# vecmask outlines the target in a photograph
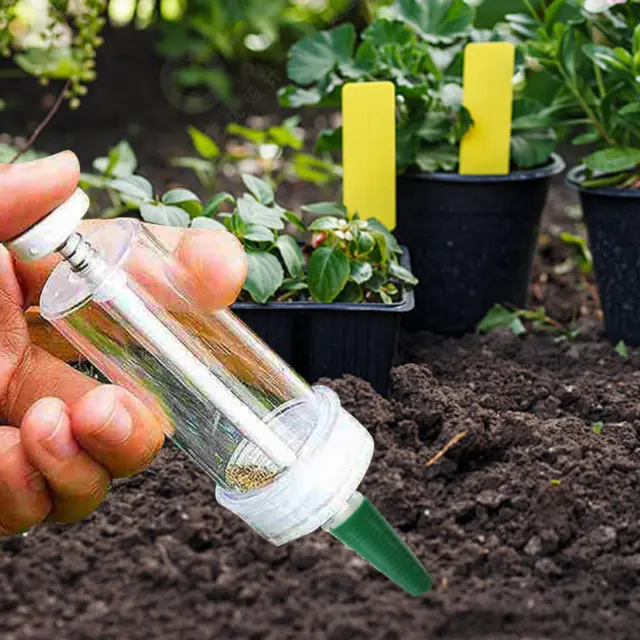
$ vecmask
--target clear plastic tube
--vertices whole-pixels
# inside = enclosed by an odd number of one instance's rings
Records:
[[[86,239],[68,229],[70,221],[51,238],[51,225],[32,229],[12,245],[20,255],[30,255],[30,248],[59,252],[65,259],[46,282],[41,298],[41,313],[112,381],[130,390],[154,412],[168,435],[216,481],[216,500],[274,544],[281,545],[323,527],[415,596],[431,587],[430,575],[381,514],[357,490],[373,456],[373,439],[364,427],[341,407],[337,394],[323,387],[310,387],[230,311],[209,309],[201,285],[139,222],[119,220],[107,225]]]
[[[317,402],[308,385],[229,310],[209,311],[197,283],[184,268],[140,223],[121,219],[87,238],[87,244],[77,236],[67,251],[74,256],[77,274],[67,262],[61,264],[46,284],[41,301],[42,314],[116,384],[120,384],[145,401],[161,421],[167,433],[223,487],[242,492],[267,486],[295,461],[295,456],[310,431],[309,426],[298,431],[285,414],[288,409],[300,416],[300,404]]]

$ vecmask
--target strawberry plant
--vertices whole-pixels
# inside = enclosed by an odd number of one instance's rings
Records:
[[[457,170],[460,140],[473,124],[471,115],[462,105],[462,67],[464,47],[470,42],[505,39],[501,30],[486,31],[474,28],[475,4],[464,0],[395,0],[390,6],[380,8],[358,42],[353,25],[348,24],[304,38],[290,49],[288,63],[288,76],[292,83],[281,90],[279,95],[282,105],[294,108],[310,106],[339,107],[342,86],[347,82],[392,81],[396,87],[397,103],[397,154],[399,171],[411,167],[427,172]],[[512,156],[514,167],[524,169],[546,164],[556,145],[556,135],[553,128],[556,105],[546,108],[521,93],[525,83],[525,59],[520,50],[517,59],[517,73],[513,81],[518,91],[513,120]],[[339,150],[341,143],[340,128],[323,132],[317,142],[316,151]]]
[[[514,34],[521,38],[529,56],[542,68],[549,72],[560,85],[558,99],[564,102],[571,121],[563,124],[579,125],[583,128],[572,137],[574,145],[596,145],[597,150],[584,159],[584,187],[613,186],[628,188],[640,188],[640,0],[557,0],[547,7],[539,8],[524,0],[529,13],[510,15],[508,20]]]

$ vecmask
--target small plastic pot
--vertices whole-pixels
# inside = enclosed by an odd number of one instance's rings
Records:
[[[324,304],[313,302],[277,302],[264,305],[244,302],[234,303],[232,310],[307,381],[315,382],[321,378],[338,378],[348,373],[366,380],[383,396],[389,391],[390,373],[396,351],[401,315],[411,311],[415,303],[413,290],[405,289],[401,301],[393,304],[373,303],[338,303]],[[409,254],[406,249],[402,259],[402,265],[411,270]]]
[[[613,187],[585,188],[581,186],[584,175],[584,167],[576,167],[568,174],[567,185],[578,190],[588,231],[590,247],[593,255],[595,273],[605,322],[605,330],[608,338],[615,343],[622,340],[630,346],[640,346],[640,190],[618,189]]]
[[[541,215],[545,205],[552,178],[564,170],[566,164],[555,154],[548,165],[533,170],[514,172],[505,176],[469,176],[450,173],[410,173],[398,177],[397,237],[411,252],[414,273],[420,282],[415,289],[416,307],[402,322],[411,330],[424,330],[443,335],[457,336],[474,331],[476,326],[493,304],[500,303],[522,307],[526,304]]]

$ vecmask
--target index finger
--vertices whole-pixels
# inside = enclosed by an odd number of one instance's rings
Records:
[[[243,285],[246,274],[246,258],[240,242],[229,232],[214,230],[187,230],[151,225],[147,225],[157,239],[168,249],[173,252],[180,263],[186,268],[197,287],[197,298],[204,308],[217,309],[228,306],[234,302]],[[34,263],[16,262],[16,274],[20,281],[25,299],[28,305],[37,305],[43,287],[47,279],[60,260],[57,256]],[[165,279],[159,271],[161,267],[158,260],[151,259],[145,260],[141,252],[133,259],[140,259],[140,264],[129,263],[129,270],[134,270],[137,279],[155,292]],[[84,234],[99,232],[101,226],[113,224],[113,221],[93,221],[83,221],[78,230]]]

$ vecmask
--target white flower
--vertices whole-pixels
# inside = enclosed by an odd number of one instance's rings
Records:
[[[591,13],[601,13],[606,11],[616,5],[626,3],[627,0],[585,0],[584,5],[585,10]]]

